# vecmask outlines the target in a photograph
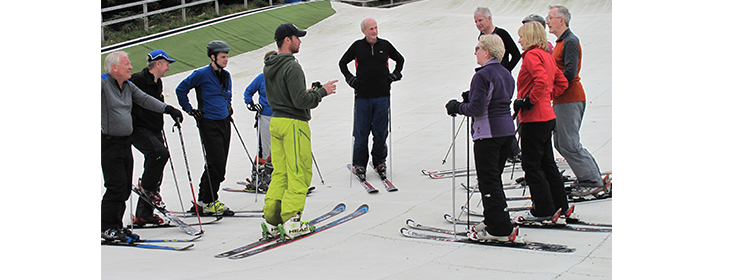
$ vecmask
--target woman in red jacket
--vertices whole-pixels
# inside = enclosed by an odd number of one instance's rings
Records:
[[[556,66],[554,58],[550,55],[545,29],[539,22],[532,21],[524,24],[518,31],[520,37],[519,43],[522,47],[522,65],[517,78],[518,97],[514,102],[514,108],[519,117],[520,125],[520,140],[522,151],[522,167],[525,173],[525,177],[530,189],[533,206],[531,210],[516,218],[516,222],[550,220],[557,210],[562,209],[561,213],[566,213],[568,209],[567,199],[562,179],[554,159],[552,140],[552,132],[555,126],[556,118],[551,102],[552,98],[561,94],[568,86],[567,80]]]

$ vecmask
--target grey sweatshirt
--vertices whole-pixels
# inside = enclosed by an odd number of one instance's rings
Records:
[[[134,103],[148,110],[156,112],[163,113],[166,106],[166,104],[140,90],[132,82],[128,81],[124,82],[120,91],[117,81],[109,75],[106,78],[101,80],[101,133],[112,136],[129,136],[133,131],[131,111]]]

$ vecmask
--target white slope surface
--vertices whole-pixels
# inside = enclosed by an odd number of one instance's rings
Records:
[[[336,14],[307,29],[308,35],[302,38],[301,52],[296,56],[306,73],[307,83],[338,79],[338,93],[328,97],[314,110],[311,122],[313,151],[325,183],[315,169],[312,184],[318,188],[307,199],[304,217],[309,219],[327,211],[339,202],[347,203],[347,214],[363,203],[369,204],[370,212],[359,218],[307,239],[242,260],[216,259],[214,255],[260,239],[260,219],[226,218],[218,224],[204,226],[205,236],[192,249],[180,252],[101,246],[101,279],[243,279],[263,277],[322,279],[444,279],[466,276],[488,279],[608,279],[612,277],[612,234],[535,229],[520,229],[527,241],[566,244],[577,249],[575,253],[561,254],[411,239],[401,236],[399,231],[409,217],[423,224],[448,228],[453,226],[442,219],[444,213],[452,213],[453,187],[450,179],[434,180],[420,174],[422,169],[450,169],[451,159],[441,164],[451,142],[451,120],[443,106],[450,99],[460,99],[460,92],[467,90],[476,65],[473,51],[478,33],[471,17],[476,6],[487,6],[492,10],[495,25],[505,29],[516,39],[521,19],[532,12],[546,17],[548,3],[544,1],[469,1],[427,0],[388,9],[364,8],[333,2]],[[353,90],[347,86],[337,66],[338,60],[352,42],[363,37],[358,24],[366,16],[378,20],[380,37],[389,40],[406,58],[402,81],[394,83],[392,91],[391,179],[400,191],[388,194],[372,170],[368,170],[368,178],[381,193],[367,194],[344,167],[351,159]],[[612,170],[612,1],[566,1],[573,14],[571,29],[581,40],[583,52],[581,75],[588,102],[581,130],[582,144],[595,156],[602,171]],[[255,156],[256,138],[253,114],[244,108],[243,90],[262,69],[262,55],[276,46],[270,45],[261,49],[232,57],[227,68],[234,80],[234,120],[251,155]],[[197,191],[204,163],[195,123],[189,117],[182,126],[193,184]],[[239,187],[234,183],[249,176],[250,163],[233,127],[232,140],[224,187]],[[190,207],[191,194],[178,134],[165,127],[184,206]],[[576,210],[582,218],[593,222],[612,223],[612,199],[578,204]],[[220,200],[235,210],[262,209],[264,196],[220,191]],[[171,171],[167,165],[162,190],[164,200],[172,210],[181,210]],[[183,238],[189,237],[177,228],[135,230],[144,238]],[[191,72],[183,72],[164,78],[167,103],[177,105],[173,88]],[[456,141],[458,167],[467,165],[465,125]],[[134,148],[135,180],[142,171],[142,155]],[[458,189],[455,194],[457,207],[466,202],[466,194]],[[520,196],[523,190],[509,190],[507,196]],[[476,209],[480,199],[474,196],[470,205]],[[528,205],[523,202],[511,202],[511,206]],[[191,102],[195,104],[195,96],[191,92]]]

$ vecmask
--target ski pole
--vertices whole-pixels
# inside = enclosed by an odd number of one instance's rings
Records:
[[[467,157],[466,161],[467,165],[466,167],[468,171],[470,168],[470,138],[471,134],[470,125],[471,120],[470,120],[466,122],[467,126],[466,133],[467,149]],[[470,216],[472,215],[469,215],[470,211],[469,205],[470,199],[470,192],[467,192],[467,230],[470,224]],[[470,172],[467,172],[467,178],[466,180],[467,186],[470,186]]]
[[[316,168],[321,180],[321,184],[324,184],[324,182],[322,174],[320,171],[319,167],[316,160],[314,156],[314,152],[313,154],[311,150],[311,152],[312,158]]]
[[[354,147],[353,145],[355,140],[355,136],[356,116],[356,97],[355,95],[354,101],[353,116],[352,120],[353,120],[352,138],[351,143],[352,151],[351,155],[352,163],[352,168],[350,171],[350,188],[352,188],[352,178],[354,174],[354,161],[353,163],[354,155]],[[356,91],[355,89],[355,93],[356,95]]]
[[[261,142],[261,130],[259,125],[260,119],[260,111],[256,111],[255,122],[254,128],[255,127],[256,128],[257,140],[257,144],[258,148],[257,150],[256,157],[260,157],[263,158]],[[255,186],[255,202],[257,202],[260,183],[260,181],[259,164],[254,164],[256,181]],[[270,150],[269,153],[270,155]]]
[[[251,163],[255,168],[256,172],[256,187],[255,185],[256,191],[256,200],[255,200],[257,203],[258,182],[259,176],[258,166],[254,160],[253,162],[253,160],[239,132],[236,125],[233,120],[234,119],[229,119],[232,124],[236,132],[245,151],[247,156]]]
[[[249,160],[250,160],[251,164],[255,166],[256,164],[256,163],[252,158],[248,151],[247,147],[246,147],[244,142],[240,134],[238,129],[237,129],[236,125],[233,120],[230,120],[237,134]]]
[[[447,152],[442,162],[442,164],[445,164],[447,158],[451,151],[451,150],[455,144],[455,139],[457,136],[458,132],[460,131],[460,127],[461,127],[466,117],[465,115],[464,117],[459,125],[459,131],[457,131],[456,132],[454,128],[453,140],[452,143]],[[454,169],[455,171],[455,166]]]
[[[450,152],[452,149],[452,189],[453,187],[452,196],[452,203],[453,217],[457,217],[456,214],[456,181],[455,177],[456,173],[456,168],[455,141],[455,137],[456,136],[452,137],[452,142]],[[456,135],[456,129],[455,114],[452,117],[452,135]],[[456,220],[455,218],[453,221],[453,227],[454,239],[457,239]]]
[[[393,152],[392,141],[392,136],[391,107],[391,101],[389,96],[388,119],[388,136],[389,142],[388,149],[390,150],[389,154],[392,155],[389,157],[390,165],[390,169],[389,167],[390,173],[389,178],[393,179],[393,166],[392,161],[393,157],[392,152]]]
[[[168,161],[169,161],[175,184],[176,189],[180,203],[182,211],[182,212],[186,212],[185,211],[181,196],[179,189],[178,182],[176,176],[175,171],[172,160],[171,159],[171,152],[169,148],[165,134],[163,130],[161,130],[161,133],[166,147],[169,155]]]
[[[202,225],[201,218],[200,214],[198,210],[198,206],[191,177],[189,165],[183,138],[183,135],[179,123],[175,123],[172,130],[174,133],[174,127],[177,127],[181,144],[183,156],[185,160],[186,169],[189,183],[193,199],[193,202],[195,206],[194,208],[196,212],[196,216],[198,217],[198,221],[201,231],[201,235],[204,231]]]

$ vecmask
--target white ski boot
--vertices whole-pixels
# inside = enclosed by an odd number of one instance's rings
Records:
[[[486,226],[477,231],[470,231],[467,235],[471,240],[483,242],[481,241],[487,241],[510,242],[516,242],[523,243],[523,237],[518,237],[519,226],[515,226],[509,236],[499,236],[491,235],[488,231],[487,233]]]
[[[281,233],[279,227],[280,226],[275,226],[270,224],[266,221],[265,221],[261,224],[262,232],[262,237],[265,239],[270,239],[279,237]]]
[[[309,225],[310,221],[301,221],[300,218],[301,213],[297,213],[283,224],[278,226],[280,233],[280,239],[293,239],[300,236],[308,234],[315,231],[315,226]]]

